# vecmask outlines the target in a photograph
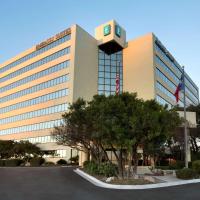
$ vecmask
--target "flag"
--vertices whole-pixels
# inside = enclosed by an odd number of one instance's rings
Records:
[[[182,73],[180,81],[178,85],[174,94],[174,95],[176,98],[176,99],[177,104],[180,98],[179,95],[180,91],[184,89],[184,76]]]
[[[118,72],[116,75],[116,93],[118,96],[120,89],[120,78]]]

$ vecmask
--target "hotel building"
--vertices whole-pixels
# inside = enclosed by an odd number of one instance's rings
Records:
[[[152,32],[146,35],[130,41],[126,42],[126,32],[116,21],[112,20],[96,28],[94,37],[79,26],[75,25],[36,45],[0,65],[0,140],[28,140],[33,143],[37,143],[44,151],[54,150],[58,157],[62,157],[68,159],[72,156],[78,153],[66,146],[57,145],[51,135],[53,127],[59,125],[62,121],[61,114],[67,111],[69,103],[76,101],[79,97],[89,100],[96,94],[104,94],[106,95],[115,94],[116,90],[116,77],[119,76],[119,86],[120,91],[137,92],[139,97],[145,99],[155,99],[162,104],[167,104],[170,108],[176,104],[174,95],[173,95],[182,73],[182,69],[175,59]],[[186,94],[186,103],[196,105],[199,103],[199,89],[189,76],[185,72]],[[183,106],[183,97],[181,96],[180,106]]]

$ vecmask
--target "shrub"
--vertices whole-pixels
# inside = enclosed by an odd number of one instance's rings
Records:
[[[90,174],[94,175],[98,175],[99,173],[98,164],[97,164],[93,161],[85,161],[83,165],[86,172],[88,172]]]
[[[109,163],[101,163],[99,166],[99,174],[107,177],[116,176],[117,174],[117,166],[115,164]]]
[[[0,160],[0,166],[5,166],[5,160]]]
[[[117,166],[115,164],[109,163],[100,163],[99,165],[93,161],[85,161],[83,165],[85,171],[89,173],[89,174],[96,175],[100,175],[108,177],[115,176],[117,175]]]
[[[193,161],[192,164],[192,168],[196,173],[200,175],[200,160],[195,160],[197,161]]]
[[[32,158],[30,161],[30,166],[40,166],[45,162],[44,158],[38,157],[34,157],[36,158]]]
[[[171,169],[168,167],[170,166],[156,166],[156,169],[167,170]]]
[[[5,160],[5,166],[10,167],[14,167],[19,166],[22,162],[23,164],[23,161],[19,159],[7,159],[9,160]]]
[[[55,166],[55,164],[56,163],[52,162],[48,161],[50,162],[45,162],[44,165],[47,166]]]
[[[61,159],[57,161],[57,165],[66,165],[67,163],[67,161],[63,159]]]
[[[176,173],[177,178],[183,179],[188,180],[186,179],[191,179],[196,178],[196,174],[194,170],[189,168],[182,168],[184,169],[177,170]]]
[[[171,170],[175,170],[184,168],[184,161],[176,161],[176,162],[169,165],[169,169]]]

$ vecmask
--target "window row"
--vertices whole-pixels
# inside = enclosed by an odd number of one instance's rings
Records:
[[[156,75],[162,79],[166,84],[167,82],[167,84],[171,89],[172,87],[172,89],[175,93],[176,89],[176,85],[171,81],[157,68],[156,69]]]
[[[110,95],[115,95],[116,93],[116,91],[108,91],[102,90],[98,90],[98,94],[101,95],[109,96]]]
[[[2,73],[22,63],[34,57],[35,57],[40,54],[50,49],[71,39],[71,35],[70,34],[65,36],[64,37],[59,39],[44,47],[29,54],[9,64],[5,66],[0,69],[0,73]]]
[[[175,92],[177,87],[174,83],[169,80],[161,71],[156,68],[156,75],[162,79],[162,80],[168,84],[170,88],[173,88],[171,89]],[[186,96],[189,96],[188,98],[189,100],[189,97],[193,100],[190,100],[190,103],[191,101],[193,105],[197,105],[198,103],[198,99],[189,91],[187,87],[185,87],[186,89]],[[180,95],[183,99],[183,93],[182,93]]]
[[[194,104],[198,104],[199,102],[198,98],[195,97],[197,96],[194,96],[192,92],[186,87],[185,86],[186,94],[187,95],[192,99],[193,103]]]
[[[160,90],[160,91],[166,95],[174,101],[176,101],[174,94],[173,94],[161,84],[157,81],[156,84],[156,88]],[[183,106],[183,102],[182,101],[178,101],[180,102],[180,106],[184,107]]]
[[[112,85],[116,85],[116,77],[115,79],[111,79],[107,78],[109,79],[105,78],[99,78],[98,80],[98,84],[103,84]],[[120,85],[123,85],[123,81],[124,80],[120,79]]]
[[[61,50],[55,53],[40,60],[33,63],[18,70],[5,76],[1,78],[0,77],[0,82],[3,82],[10,79],[22,74],[23,73],[27,72],[28,71],[38,67],[44,64],[53,60],[57,59],[57,58],[70,53],[70,47],[68,47],[66,48]]]
[[[158,64],[172,77],[178,86],[179,81],[180,81],[179,79],[169,67],[157,56],[155,58],[157,64]],[[196,99],[197,102],[198,100],[198,93],[193,86],[193,92],[194,93],[190,92],[192,97]],[[186,88],[188,88],[187,85],[188,83],[186,78],[185,80]]]
[[[181,71],[179,67],[175,65],[175,63],[171,61],[171,60],[166,54],[166,53],[161,50],[159,46],[155,44],[155,48],[157,52],[158,51],[164,58],[172,67],[176,72],[178,75],[180,77],[182,73],[182,69]]]
[[[66,61],[58,64],[45,70],[41,71],[30,76],[24,78],[20,80],[10,84],[1,88],[0,89],[0,93],[4,92],[17,87],[19,86],[27,83],[40,78],[47,75],[58,71],[68,67],[70,63],[70,61],[68,60]]]
[[[29,141],[29,142],[34,144],[35,143],[49,143],[56,142],[56,139],[53,137],[49,135],[48,136],[44,136],[34,137],[22,139],[21,141]],[[15,140],[18,141],[20,140]]]
[[[122,66],[119,67],[107,65],[103,66],[105,65],[99,65],[99,73],[100,71],[103,72],[103,71],[108,72],[114,73],[118,72],[122,73],[123,69]]]
[[[111,91],[116,91],[116,85],[98,85],[98,90],[102,90]],[[120,91],[122,91],[122,85],[120,85]]]
[[[121,61],[119,60],[104,60],[100,59],[99,61],[99,65],[109,65],[117,67],[121,67],[122,65]]]
[[[162,105],[164,106],[167,105],[170,110],[172,107],[172,105],[164,99],[158,95],[156,95],[156,101]]]
[[[171,64],[172,67],[176,72],[179,78],[180,76],[181,78],[182,71],[175,63],[171,61],[165,53],[156,45],[155,44],[155,49],[159,52],[160,52],[162,56],[163,56],[166,61],[167,59],[167,62]],[[195,92],[195,94],[198,94],[198,90],[197,89],[194,85],[195,84],[193,84],[188,80],[187,76],[185,76],[186,82],[186,84],[190,85],[191,89],[193,89]]]
[[[103,72],[98,72],[98,77],[103,78],[105,78],[116,79],[117,73]],[[120,72],[121,79],[123,77],[121,73]]]
[[[199,96],[199,92],[198,91],[191,83],[187,78],[186,76],[185,81],[186,87],[187,85],[193,90],[191,91],[195,93],[194,94],[198,97]]]
[[[61,119],[57,119],[59,120],[56,120],[44,122],[39,123],[35,124],[28,125],[17,127],[1,130],[0,131],[0,135],[14,134],[24,132],[28,132],[41,130],[46,129],[52,128],[56,126],[60,126],[63,122],[63,120]]]
[[[22,108],[34,105],[45,102],[51,100],[63,97],[68,95],[69,93],[69,89],[65,89],[61,90],[51,93],[44,95],[31,99],[21,102],[8,106],[1,108],[0,109],[0,113],[4,113],[9,112],[13,110],[21,109]]]
[[[67,111],[68,107],[68,104],[59,104],[61,105],[57,105],[46,108],[41,109],[25,113],[9,117],[1,119],[0,120],[0,124],[4,124],[11,123],[18,121],[22,121],[23,120],[32,118],[37,117],[38,117],[51,114],[54,113],[60,112]]]
[[[36,92],[40,90],[42,90],[53,86],[56,85],[66,82],[69,80],[69,74],[67,74],[62,76],[61,76],[57,78],[50,80],[46,82],[41,83],[37,85],[31,87],[20,91],[1,98],[0,99],[0,103],[1,103],[12,100],[16,98]]]
[[[194,105],[194,102],[192,101],[186,96],[186,104],[187,106]]]

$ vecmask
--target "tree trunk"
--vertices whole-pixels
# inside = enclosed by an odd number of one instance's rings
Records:
[[[132,147],[132,159],[134,164],[133,167],[133,173],[136,174],[137,174],[138,159],[137,150],[137,146],[133,146],[135,147]]]
[[[109,163],[112,163],[108,156],[108,155],[102,144],[100,144],[100,146],[103,152],[105,157]]]

